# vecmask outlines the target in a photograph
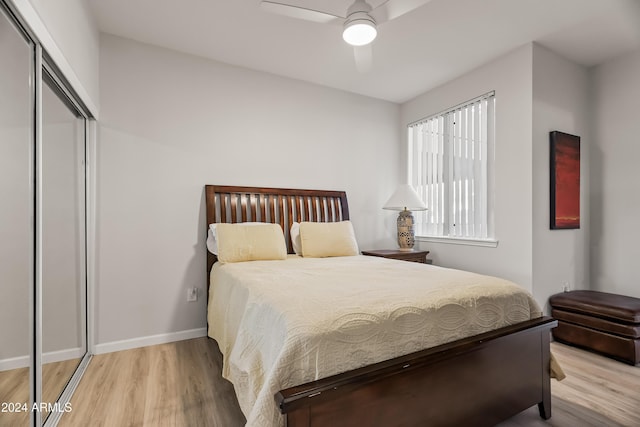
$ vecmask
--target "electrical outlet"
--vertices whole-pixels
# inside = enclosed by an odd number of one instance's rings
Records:
[[[187,300],[188,302],[192,302],[197,301],[198,295],[198,289],[197,287],[187,288]]]
[[[570,281],[563,281],[562,284],[562,288],[563,292],[567,292],[571,291],[571,286],[569,282]]]

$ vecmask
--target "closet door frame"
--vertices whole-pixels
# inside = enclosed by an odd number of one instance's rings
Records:
[[[94,117],[51,58],[43,48],[42,44],[27,24],[11,1],[0,0],[0,12],[4,14],[25,37],[25,41],[32,48],[30,101],[33,121],[31,133],[30,154],[29,162],[31,166],[30,183],[31,239],[33,243],[30,260],[31,267],[29,281],[29,316],[30,346],[29,391],[30,427],[39,427],[43,425],[41,411],[33,409],[42,403],[55,405],[56,410],[51,411],[43,426],[49,427],[57,425],[91,359],[94,347],[93,333],[94,329],[93,314],[94,300],[93,294],[95,225],[95,204],[96,124]],[[80,114],[84,122],[84,166],[83,170],[84,184],[84,257],[83,268],[85,285],[83,299],[85,305],[81,308],[85,332],[85,353],[62,393],[56,402],[42,402],[42,311],[43,307],[42,292],[42,263],[43,259],[42,222],[43,178],[42,173],[43,125],[42,96],[44,71],[49,75],[66,98]]]

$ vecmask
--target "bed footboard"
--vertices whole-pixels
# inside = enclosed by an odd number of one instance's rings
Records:
[[[558,322],[548,317],[543,317],[372,365],[280,391],[275,396],[277,405],[285,416],[287,427],[342,426],[388,426],[392,425],[413,426],[458,426],[463,425],[492,426],[532,406],[537,404],[542,418],[548,419],[551,415],[550,372],[550,331]]]

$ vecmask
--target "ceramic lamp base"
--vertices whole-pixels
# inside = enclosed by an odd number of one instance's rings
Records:
[[[397,221],[397,239],[400,251],[412,251],[415,243],[414,222],[414,218],[411,212],[412,211],[404,210],[399,213]]]

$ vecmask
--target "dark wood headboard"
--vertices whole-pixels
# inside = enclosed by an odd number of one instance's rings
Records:
[[[344,191],[335,191],[249,187],[205,185],[207,228],[209,224],[216,223],[263,222],[280,224],[285,234],[288,253],[293,253],[292,245],[289,233],[291,225],[294,221],[335,222],[349,219],[349,212],[346,194]],[[207,277],[217,257],[207,251]]]

